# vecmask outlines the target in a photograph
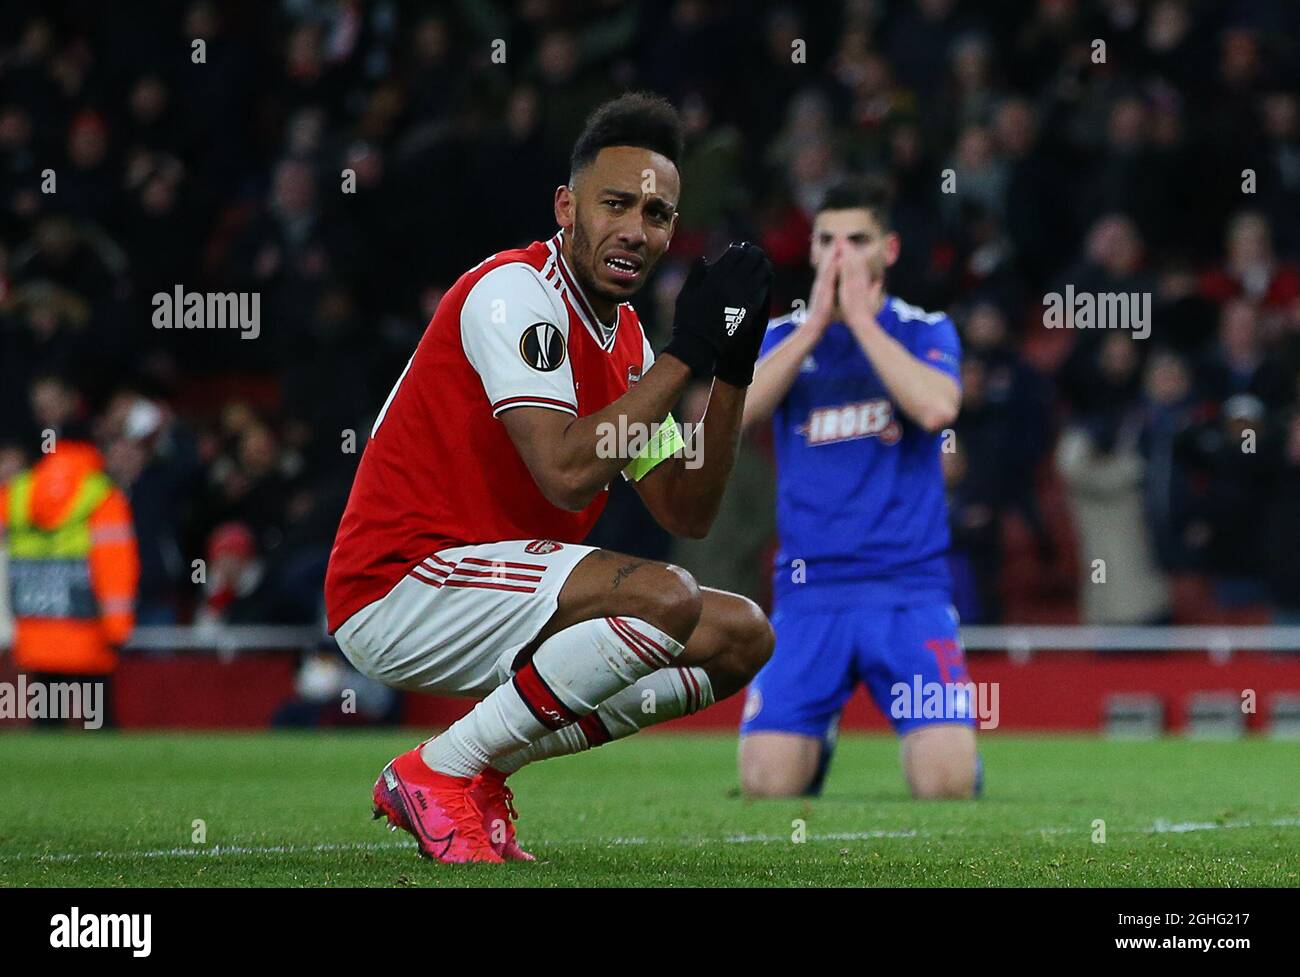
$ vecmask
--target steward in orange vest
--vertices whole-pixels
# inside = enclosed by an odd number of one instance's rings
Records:
[[[16,668],[24,672],[107,676],[117,665],[117,650],[131,634],[139,572],[138,554],[129,503],[104,472],[101,454],[89,443],[59,439],[55,450],[0,488],[0,528],[8,557],[11,612],[14,618],[13,650]]]

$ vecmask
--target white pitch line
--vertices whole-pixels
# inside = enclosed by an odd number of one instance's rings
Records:
[[[920,832],[908,828],[907,830],[877,830],[858,832],[842,832],[822,834],[811,834],[806,836],[808,841],[861,841],[885,838],[910,838],[929,836],[929,832]],[[742,834],[727,837],[720,840],[725,843],[734,844],[782,842],[791,840],[788,835]]]
[[[205,848],[190,848],[180,847],[150,850],[43,853],[29,853],[0,856],[0,861],[8,862],[26,860],[45,862],[68,862],[89,859],[112,858],[157,858],[218,857],[232,855],[252,855],[384,850],[404,848],[412,846],[398,842],[381,843],[346,843],[305,846],[285,845],[267,846],[216,845]]]
[[[147,850],[8,854],[0,856],[0,862],[30,861],[63,863],[94,859],[153,858],[214,858],[223,856],[382,851],[413,848],[409,842],[392,842],[257,846],[219,845],[203,848],[179,847]],[[712,844],[743,844],[789,842],[789,834],[740,834],[716,838],[653,839],[641,837],[585,838],[549,839],[542,844],[572,844],[624,846],[638,846],[658,843],[697,847]],[[1300,818],[1281,818],[1268,821],[1200,822],[1171,822],[1163,819],[1137,831],[1143,834],[1183,833],[1251,828],[1300,827]],[[808,834],[807,841],[859,841],[942,837],[942,833],[909,829],[897,830],[880,830]],[[1090,833],[1087,827],[1051,827],[1027,830],[1026,835]],[[1121,830],[1114,834],[1129,833]]]
[[[1150,828],[1144,829],[1144,833],[1184,833],[1207,830],[1233,829],[1255,827],[1300,827],[1300,818],[1281,818],[1262,823],[1243,821],[1219,823],[1209,822],[1185,822],[1177,823],[1159,819]]]

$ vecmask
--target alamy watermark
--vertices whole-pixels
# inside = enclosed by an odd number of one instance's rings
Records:
[[[1000,722],[1000,692],[998,683],[954,682],[925,681],[920,674],[912,675],[912,683],[896,682],[891,687],[890,716],[895,719],[928,719],[958,721],[976,719],[979,729],[996,729]]]
[[[1043,324],[1050,329],[1122,329],[1131,330],[1135,339],[1147,339],[1151,331],[1151,292],[1100,292],[1076,291],[1073,284],[1067,284],[1064,293],[1051,292],[1044,294]]]
[[[241,331],[241,339],[256,339],[260,334],[260,292],[186,292],[183,286],[178,284],[171,292],[156,292],[151,299],[154,310],[151,321],[155,329],[234,329]]]
[[[50,919],[51,931],[48,944],[53,948],[81,949],[88,948],[112,948],[129,949],[135,958],[149,957],[151,949],[152,914],[132,913],[82,913],[76,905],[67,913],[54,914]]]
[[[0,719],[22,719],[81,720],[85,729],[96,730],[102,728],[104,716],[104,682],[56,682],[28,681],[26,674],[18,674],[16,682],[0,682]]]
[[[629,422],[626,415],[620,414],[616,423],[610,420],[597,424],[597,456],[603,459],[614,458],[632,460],[650,454],[657,456],[681,456],[686,469],[697,469],[703,466],[703,440],[700,436],[702,428],[701,423],[656,423]]]

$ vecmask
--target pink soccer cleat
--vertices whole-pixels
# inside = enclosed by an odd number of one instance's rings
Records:
[[[473,779],[455,777],[432,770],[424,763],[418,746],[386,764],[373,789],[374,818],[387,817],[391,830],[404,829],[416,838],[421,856],[447,863],[489,862],[498,863],[505,861],[495,850],[483,828],[483,814],[475,803],[472,791]]]
[[[506,861],[536,861],[535,857],[523,849],[518,842],[513,822],[518,816],[513,804],[513,792],[505,785],[506,775],[489,766],[473,780],[470,790],[476,805],[482,814],[482,828],[496,854]]]

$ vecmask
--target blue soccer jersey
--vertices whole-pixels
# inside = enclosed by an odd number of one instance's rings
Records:
[[[775,565],[774,588],[778,604],[798,588],[853,582],[892,599],[898,593],[948,595],[951,586],[945,558],[950,543],[940,453],[941,433],[929,433],[902,414],[846,324],[831,323],[772,417],[778,474],[777,514],[780,548]],[[887,297],[877,323],[923,362],[960,381],[960,345],[955,326],[944,313],[927,313],[894,297]],[[786,339],[798,325],[788,316],[769,325],[761,356]]]
[[[772,417],[777,465],[777,517],[780,546],[774,568],[776,649],[750,687],[741,732],[778,731],[825,739],[827,757],[841,709],[857,685],[863,683],[900,735],[935,721],[973,723],[972,716],[918,716],[895,701],[898,688],[969,681],[952,603],[946,556],[950,541],[940,457],[942,434],[928,432],[902,414],[846,324],[831,323]],[[943,313],[929,313],[889,296],[876,319],[881,327],[924,363],[960,381],[960,344],[952,321]],[[798,325],[788,317],[769,324],[762,355],[784,341]]]

